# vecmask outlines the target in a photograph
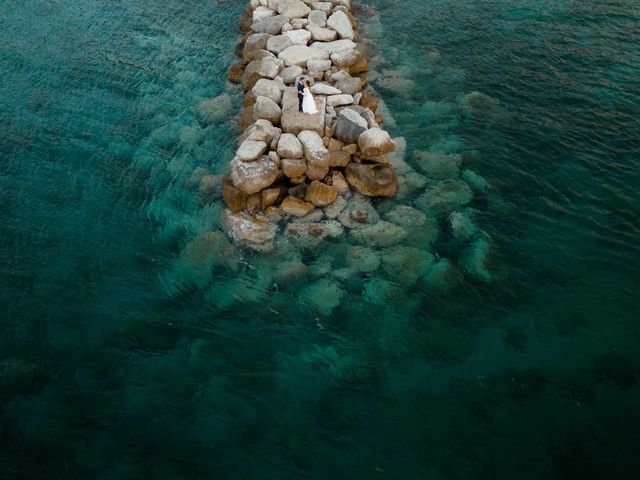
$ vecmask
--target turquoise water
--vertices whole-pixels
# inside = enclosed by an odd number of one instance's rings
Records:
[[[464,213],[475,231],[464,240],[451,234],[446,216],[439,218],[439,235],[429,247],[445,272],[434,281],[391,281],[380,273],[340,276],[346,242],[334,242],[318,252],[294,253],[312,270],[307,278],[281,277],[278,268],[293,255],[283,246],[271,255],[255,255],[201,239],[204,232],[217,231],[221,204],[201,199],[193,171],[223,172],[238,135],[233,121],[207,125],[195,115],[199,102],[228,91],[235,113],[242,97],[225,79],[239,37],[236,27],[244,1],[27,1],[6,0],[0,4],[0,334],[0,478],[319,478],[459,479],[480,478],[637,478],[640,470],[639,364],[640,234],[640,6],[628,1],[375,1],[357,12],[365,37],[373,43],[371,81],[389,108],[386,128],[407,140],[407,163],[417,168],[416,150],[460,155],[476,194]],[[396,204],[384,202],[377,207],[384,213]],[[420,188],[402,202],[409,203],[421,194]]]

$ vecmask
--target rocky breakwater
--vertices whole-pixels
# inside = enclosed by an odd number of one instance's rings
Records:
[[[245,94],[239,121],[241,133],[235,157],[230,161],[230,174],[222,189],[226,207],[222,223],[229,237],[238,244],[260,251],[270,251],[279,228],[289,237],[308,237],[319,240],[340,236],[358,218],[338,215],[354,191],[365,197],[393,197],[398,190],[398,181],[388,156],[396,150],[396,144],[381,126],[382,117],[376,114],[377,101],[367,82],[368,61],[356,39],[355,20],[351,12],[351,0],[312,1],[308,0],[251,0],[240,23],[245,37],[237,48],[242,60],[229,70],[229,80],[242,86]],[[316,103],[317,114],[299,113],[296,82],[301,78],[308,80]]]

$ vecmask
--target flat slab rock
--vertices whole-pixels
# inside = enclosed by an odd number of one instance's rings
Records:
[[[230,209],[225,209],[222,215],[222,225],[228,237],[237,244],[250,248],[257,251],[267,252],[273,250],[273,242],[277,229],[276,225],[269,222],[266,218],[242,212],[234,213]]]
[[[320,136],[324,135],[326,103],[326,97],[316,96],[314,98],[318,112],[314,114],[308,114],[299,112],[299,105],[297,91],[295,87],[289,87],[285,89],[282,102],[282,114],[280,122],[283,131],[289,133],[296,135],[302,131],[307,130],[311,130],[317,132]]]

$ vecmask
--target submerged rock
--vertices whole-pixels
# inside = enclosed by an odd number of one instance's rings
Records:
[[[347,251],[345,260],[348,267],[349,267],[363,273],[371,273],[377,270],[381,262],[380,253],[367,247],[361,246],[352,246]]]
[[[230,114],[232,106],[231,98],[228,93],[223,93],[215,97],[201,102],[198,106],[197,114],[200,121],[207,124],[215,124],[224,121]]]
[[[415,284],[418,279],[425,274],[434,261],[434,257],[430,252],[426,252],[414,247],[398,246],[389,249],[385,251],[382,257],[383,269],[387,275],[395,281],[408,286]]]
[[[466,183],[455,180],[445,180],[437,183],[433,186],[427,189],[425,193],[416,199],[415,204],[422,210],[426,212],[443,213],[449,212],[457,209],[469,203],[473,198],[473,193]]]
[[[303,248],[310,249],[315,249],[328,238],[338,238],[342,236],[343,232],[343,227],[339,222],[332,220],[308,223],[289,223],[285,229],[285,236],[293,240],[298,245]]]
[[[307,287],[303,294],[303,300],[314,310],[322,316],[327,316],[331,315],[334,309],[341,303],[344,293],[335,281],[328,279],[321,279]]]
[[[395,173],[392,168],[386,165],[378,164],[360,164],[352,162],[346,168],[346,179],[353,188],[360,193],[367,196],[378,196],[391,197],[395,195],[398,189],[398,183]]]
[[[387,247],[395,245],[402,242],[407,237],[407,233],[403,228],[389,222],[381,221],[375,224],[363,228],[351,230],[350,234],[353,239],[357,242],[364,245],[379,247]]]
[[[489,281],[493,278],[487,267],[488,259],[490,252],[490,243],[483,237],[479,238],[467,248],[461,257],[460,262],[466,272],[480,280],[485,281]]]
[[[419,169],[423,171],[429,178],[434,179],[442,180],[458,178],[462,161],[462,156],[455,154],[448,154],[436,152],[422,151],[416,151],[414,155],[415,161]]]
[[[371,204],[370,199],[356,193],[339,215],[338,218],[341,224],[350,229],[360,229],[375,224],[381,219],[378,213]]]
[[[273,242],[276,232],[277,227],[264,218],[249,214],[244,212],[233,213],[230,209],[225,209],[222,216],[222,224],[228,237],[238,245],[244,246],[257,251],[267,252],[273,250]]]
[[[434,242],[439,236],[439,230],[437,220],[412,207],[405,205],[396,205],[392,210],[385,214],[384,219],[404,228],[408,234],[406,242],[411,245],[428,245]]]

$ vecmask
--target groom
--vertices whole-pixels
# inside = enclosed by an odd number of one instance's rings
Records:
[[[304,94],[303,96],[304,84],[302,78],[299,78],[296,85],[297,89],[299,104],[299,112],[303,112],[303,102]]]

